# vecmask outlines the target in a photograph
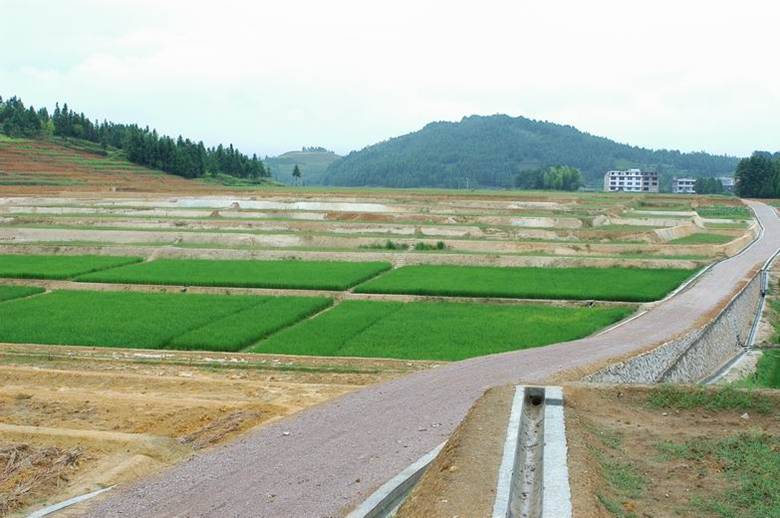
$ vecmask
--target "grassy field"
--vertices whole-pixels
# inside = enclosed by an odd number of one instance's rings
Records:
[[[261,342],[251,349],[255,352],[331,356],[382,357],[405,359],[453,360],[544,345],[584,337],[625,317],[634,310],[627,308],[564,308],[541,306],[497,305],[462,303],[408,303],[361,301],[347,301],[317,317],[284,330]]]
[[[593,387],[586,389],[567,388],[567,436],[571,438],[569,445],[569,465],[578,466],[579,474],[587,466],[587,477],[572,477],[575,512],[576,516],[612,516],[621,518],[658,517],[766,518],[780,516],[780,437],[778,433],[778,396],[767,391],[738,390],[730,386],[714,387],[664,385],[651,388],[626,388],[618,392],[613,389]]]
[[[185,260],[165,259],[132,265],[78,277],[78,281],[155,284],[213,286],[237,287],[345,290],[390,268],[390,264],[382,262],[269,261],[227,260]]]
[[[769,388],[780,389],[780,350],[774,349],[764,351],[758,362],[755,373],[751,376],[737,383],[738,386],[752,388]]]
[[[729,235],[710,233],[694,233],[687,236],[675,239],[670,241],[671,244],[682,244],[686,245],[697,244],[721,244],[729,242],[735,239],[735,237]]]
[[[518,268],[439,266],[420,265],[400,268],[358,287],[355,291],[365,293],[385,293],[453,296],[528,298],[591,300],[604,300],[642,302],[660,299],[693,274],[693,270],[675,269],[592,268]]]
[[[0,305],[0,342],[155,348],[162,348],[179,336],[182,340],[177,347],[209,345],[215,349],[222,349],[261,337],[268,327],[263,321],[265,313],[261,312],[248,315],[252,319],[239,322],[229,317],[268,302],[269,321],[278,328],[285,312],[288,316],[288,323],[292,323],[304,313],[300,309],[303,305],[299,299],[288,305],[284,298],[274,299],[259,297],[118,292],[56,291],[37,297],[9,301]],[[315,299],[312,304],[324,304],[323,299]],[[227,345],[222,347],[221,334]]]
[[[0,286],[0,302],[23,297],[44,292],[43,288],[20,286]]]
[[[244,348],[276,331],[313,314],[332,304],[332,299],[316,297],[263,297],[264,302],[214,321],[186,333],[171,340],[165,347],[175,349],[223,351],[237,351]]]
[[[0,277],[48,279],[68,279],[79,275],[134,263],[140,262],[141,258],[127,257],[95,256],[88,255],[76,256],[16,255],[0,255]]]
[[[710,498],[693,497],[691,507],[700,512],[725,518],[738,517],[776,517],[780,515],[780,437],[753,431],[717,440],[702,438],[693,439],[681,444],[671,442],[658,445],[659,451],[665,456],[678,462],[695,461],[719,466],[728,482],[728,489]]]

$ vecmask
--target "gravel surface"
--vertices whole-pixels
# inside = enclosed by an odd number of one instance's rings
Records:
[[[647,349],[682,333],[717,311],[760,264],[780,246],[780,223],[773,209],[761,203],[751,203],[767,229],[762,239],[740,255],[719,263],[688,289],[627,324],[603,334],[571,342],[457,362],[358,391],[261,428],[228,445],[207,452],[143,482],[114,493],[110,498],[96,504],[87,515],[97,517],[336,517],[345,513],[388,479],[448,437],[466,413],[470,406],[488,387],[517,382],[539,382],[561,372]]]

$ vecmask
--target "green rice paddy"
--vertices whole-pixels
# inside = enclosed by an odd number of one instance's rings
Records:
[[[729,242],[735,239],[735,236],[712,233],[705,233],[694,233],[687,236],[671,240],[669,244],[721,244]]]
[[[595,268],[515,268],[418,265],[403,267],[359,286],[354,291],[364,293],[413,294],[424,295],[479,297],[496,297],[542,299],[599,300],[642,302],[659,300],[693,274],[695,270],[681,269]]]
[[[25,297],[46,291],[42,288],[22,286],[0,286],[0,302],[18,298]]]
[[[317,297],[264,297],[261,303],[209,323],[172,339],[165,348],[184,349],[195,349],[217,351],[237,351],[246,347],[280,329],[309,316],[327,307],[332,303],[332,299]]]
[[[56,291],[36,297],[8,301],[0,305],[0,342],[147,348],[158,349],[167,347],[218,350],[236,350],[275,329],[293,323],[309,313],[328,304],[328,299],[315,298],[305,302],[298,299],[260,297],[118,292]]]
[[[68,279],[83,274],[140,262],[141,258],[85,255],[73,256],[21,255],[0,255],[0,277],[44,279]]]
[[[132,283],[145,284],[213,286],[258,288],[344,290],[375,276],[391,267],[389,263],[379,262],[278,261],[162,259],[79,276],[77,280],[91,282]]]
[[[633,308],[565,308],[548,306],[479,304],[471,303],[419,302],[409,303],[362,301],[345,301],[331,310],[282,331],[257,344],[251,350],[255,352],[331,356],[382,357],[403,359],[458,360],[477,356],[545,345],[584,337],[629,315]]]

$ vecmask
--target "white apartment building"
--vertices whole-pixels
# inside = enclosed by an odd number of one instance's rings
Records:
[[[682,178],[673,178],[672,183],[672,192],[680,194],[695,194],[695,188],[696,178],[684,177]]]
[[[639,169],[630,169],[626,170],[618,170],[608,171],[604,177],[604,192],[659,192],[659,187],[658,172],[652,172],[642,171]]]

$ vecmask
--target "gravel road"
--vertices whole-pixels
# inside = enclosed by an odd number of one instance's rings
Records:
[[[447,438],[475,401],[487,387],[518,382],[540,382],[560,372],[636,352],[663,342],[690,329],[696,322],[709,317],[780,245],[780,222],[773,209],[761,203],[751,203],[766,229],[764,236],[745,252],[719,264],[701,277],[693,286],[627,324],[598,336],[550,346],[472,359],[413,374],[403,378],[361,390],[261,428],[228,445],[210,451],[123,490],[96,504],[86,515],[93,517],[339,517],[389,478]]]

